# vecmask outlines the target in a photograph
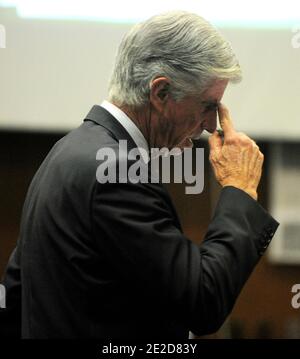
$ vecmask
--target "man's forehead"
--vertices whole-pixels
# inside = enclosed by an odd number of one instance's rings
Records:
[[[228,83],[228,80],[216,80],[208,89],[203,92],[201,97],[203,101],[201,102],[218,104],[220,101],[222,97]]]
[[[228,83],[228,80],[216,80],[203,92],[203,96],[205,96],[210,102],[210,100],[214,100],[220,96],[224,94],[223,93],[225,90]]]

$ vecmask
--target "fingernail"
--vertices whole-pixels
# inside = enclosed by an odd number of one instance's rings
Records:
[[[217,131],[220,137],[224,137],[224,131],[221,129],[217,129]]]

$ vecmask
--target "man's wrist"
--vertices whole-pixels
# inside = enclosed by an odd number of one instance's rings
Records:
[[[258,195],[256,190],[244,188],[233,184],[227,184],[222,187],[226,187],[229,186],[234,187],[241,190],[245,192],[256,201],[257,201]]]
[[[250,195],[256,202],[257,200],[257,196],[258,198],[257,191],[253,191],[243,190]]]

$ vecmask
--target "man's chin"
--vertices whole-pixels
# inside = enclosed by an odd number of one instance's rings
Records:
[[[192,148],[193,146],[193,142],[191,138],[189,137],[183,140],[179,143],[175,145],[175,143],[171,148],[170,145],[164,144],[166,145],[159,145],[155,148],[159,148],[161,150],[163,148],[168,149],[170,151],[178,149],[180,149],[181,153],[184,149],[188,148]]]
[[[192,148],[193,146],[193,142],[191,138],[187,138],[185,139],[179,143],[176,147],[181,148],[179,149],[184,150],[186,148]]]

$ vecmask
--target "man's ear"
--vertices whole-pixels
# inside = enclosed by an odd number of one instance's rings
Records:
[[[169,89],[170,87],[170,81],[165,77],[161,77],[154,79],[151,84],[150,93],[150,101],[154,108],[160,113],[162,112],[167,102],[170,97]]]

